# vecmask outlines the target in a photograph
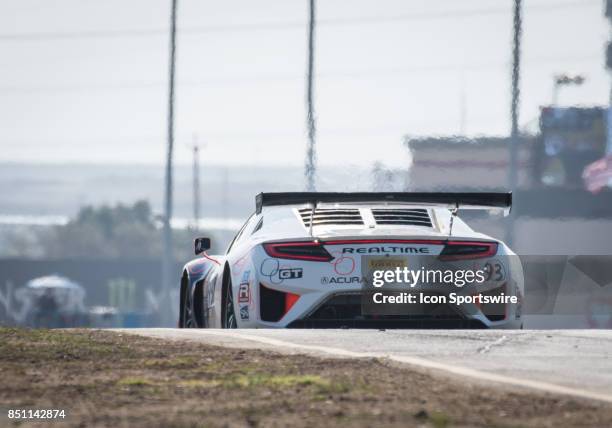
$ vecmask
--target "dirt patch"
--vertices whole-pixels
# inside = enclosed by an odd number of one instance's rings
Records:
[[[505,427],[612,426],[612,406],[601,403],[536,393],[505,392],[452,379],[442,379],[374,359],[364,360],[325,359],[302,355],[283,355],[255,350],[230,349],[187,342],[167,341],[112,332],[79,330],[71,331],[0,329],[0,425],[41,426],[40,421],[8,420],[7,409],[65,409],[66,419],[56,421],[59,426],[144,426],[149,427],[218,426],[403,426],[462,426]]]

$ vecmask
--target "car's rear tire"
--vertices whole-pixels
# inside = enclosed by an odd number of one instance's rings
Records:
[[[235,314],[233,296],[232,288],[231,279],[229,279],[226,287],[226,291],[224,299],[224,311],[223,328],[237,328],[237,322]]]
[[[185,290],[184,296],[182,320],[183,320],[183,328],[198,328],[198,324],[194,312],[194,307],[191,301],[191,294],[189,290]]]
[[[184,328],[184,311],[185,299],[185,295],[187,291],[187,287],[188,279],[186,273],[183,273],[180,284],[180,288],[179,317],[177,324],[178,328]]]

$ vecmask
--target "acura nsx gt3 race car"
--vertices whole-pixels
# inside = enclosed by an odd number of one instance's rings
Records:
[[[521,308],[524,290],[522,266],[516,255],[502,242],[473,230],[456,215],[460,209],[501,210],[508,214],[513,196],[509,193],[338,193],[297,192],[293,193],[262,193],[256,196],[256,209],[239,231],[224,255],[208,255],[210,238],[196,238],[195,253],[200,257],[186,264],[181,276],[179,327],[245,328],[312,327],[337,328],[345,327],[364,328],[522,328]],[[482,284],[452,287],[447,284],[417,283],[395,289],[421,293],[431,304],[372,306],[367,304],[372,288],[367,274],[374,267],[423,269],[433,263],[444,263],[456,270],[458,266],[468,266],[483,273],[487,281]],[[467,303],[460,305],[450,303],[446,298],[451,293],[455,296],[464,296]],[[500,303],[494,296],[512,296],[512,303]],[[485,300],[470,300],[478,292]]]

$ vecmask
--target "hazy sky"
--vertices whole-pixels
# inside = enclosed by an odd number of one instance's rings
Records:
[[[316,38],[316,108],[318,119],[318,155],[320,163],[369,165],[374,159],[398,166],[407,159],[401,144],[402,135],[458,134],[507,134],[509,129],[509,91],[512,0],[318,0],[317,5],[318,28]],[[126,162],[163,163],[165,152],[169,0],[0,0],[0,161],[71,162]],[[202,156],[217,163],[249,163],[302,164],[305,150],[305,93],[307,0],[179,0],[176,114],[177,162],[189,162],[188,146],[195,133],[208,144]],[[562,89],[560,104],[608,104],[609,78],[604,68],[604,47],[609,31],[601,0],[524,0],[524,22],[521,124],[535,123],[539,106],[551,102],[552,76],[560,72],[582,72],[588,79],[583,86]]]

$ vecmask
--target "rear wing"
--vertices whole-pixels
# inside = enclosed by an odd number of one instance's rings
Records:
[[[512,203],[512,193],[490,192],[364,192],[343,193],[339,192],[282,192],[280,193],[261,193],[256,196],[256,214],[261,213],[263,207],[268,206],[311,204],[314,208],[320,203],[331,203],[402,204],[428,206],[452,209],[450,210],[468,209],[503,210],[504,215],[509,215]]]

